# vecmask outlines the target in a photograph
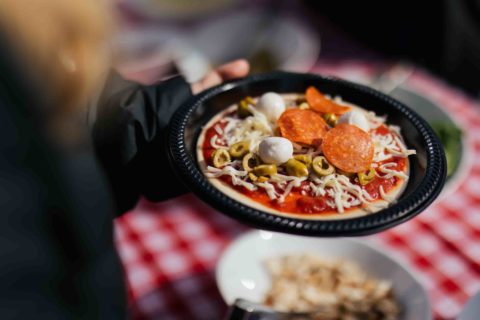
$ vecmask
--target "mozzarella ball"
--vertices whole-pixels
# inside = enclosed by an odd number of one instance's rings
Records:
[[[291,142],[287,139],[282,137],[268,137],[263,139],[259,145],[258,153],[263,162],[270,164],[274,164],[278,165],[284,163],[290,159],[293,155],[293,146]]]
[[[347,112],[340,117],[338,121],[338,124],[344,123],[352,125],[354,125],[367,132],[369,132],[370,128],[368,121],[366,117],[362,112],[353,110],[354,111],[351,111]]]
[[[256,105],[256,109],[260,112],[263,113],[270,122],[276,122],[277,120],[285,110],[285,103],[283,99],[279,94],[273,92],[269,92],[262,95],[259,99]]]

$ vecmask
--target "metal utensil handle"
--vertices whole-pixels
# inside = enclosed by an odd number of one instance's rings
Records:
[[[225,320],[309,320],[312,318],[307,314],[301,314],[289,313],[277,312],[269,308],[262,305],[258,304],[242,299],[236,299],[233,305],[229,309],[224,319]]]

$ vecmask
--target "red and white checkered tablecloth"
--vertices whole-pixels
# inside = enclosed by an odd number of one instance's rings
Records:
[[[214,276],[215,265],[224,248],[237,236],[248,229],[237,222],[213,210],[192,195],[187,195],[162,203],[154,204],[143,201],[132,211],[115,221],[117,247],[124,264],[128,286],[132,319],[221,319],[226,309],[216,287]],[[457,315],[469,297],[480,290],[480,106],[461,92],[436,79],[424,71],[416,70],[405,85],[430,98],[456,117],[467,135],[468,146],[472,159],[469,173],[456,192],[437,201],[418,217],[390,230],[367,238],[367,240],[385,248],[405,263],[418,274],[422,283],[428,291],[436,319],[452,319]],[[377,67],[361,62],[343,62],[318,65],[314,71],[354,79],[373,74]]]

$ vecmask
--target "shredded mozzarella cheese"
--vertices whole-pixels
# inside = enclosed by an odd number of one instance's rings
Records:
[[[210,141],[210,145],[214,148],[217,149],[225,147],[225,145],[221,144],[218,143],[219,139],[218,135],[214,135],[214,137],[213,135]]]
[[[218,125],[215,125],[214,129],[217,133],[218,135],[222,135],[223,133],[223,129],[219,126],[221,125],[216,124]]]
[[[370,111],[365,114],[369,123],[371,129],[375,129],[379,127],[386,122],[386,116],[377,116],[374,112]]]
[[[228,117],[228,122],[224,129],[224,132],[228,134],[229,133],[230,133],[232,129],[236,126],[237,126],[240,121],[239,119],[229,118]]]
[[[273,176],[272,176],[270,180],[270,181],[279,183],[291,181],[302,181],[305,179],[297,177],[285,175],[283,174],[277,174]]]
[[[400,130],[401,130],[399,126],[393,125],[389,125],[388,128],[391,131],[397,133],[395,134],[400,134]]]
[[[389,202],[391,202],[395,199],[392,197],[387,195],[385,191],[384,190],[383,186],[380,186],[379,188],[380,194],[383,200],[385,200]]]
[[[248,173],[245,171],[235,169],[232,165],[228,165],[222,168],[217,168],[210,166],[207,167],[207,171],[205,175],[210,178],[217,178],[221,176],[227,175],[231,177],[233,185],[240,185],[251,191],[258,189],[255,185],[244,180]]]
[[[210,166],[207,167],[207,173],[209,176],[214,178],[219,177],[223,175],[231,175],[243,177],[247,176],[247,172],[242,170],[238,170],[233,167],[234,166],[226,165],[225,167],[221,168],[217,168]]]
[[[310,190],[311,190],[313,195],[316,196],[324,196],[326,193],[325,189],[321,186],[316,185],[312,182],[310,182]]]
[[[379,171],[385,174],[386,175],[381,176],[377,174],[377,176],[378,176],[384,179],[389,179],[393,177],[396,177],[408,180],[409,177],[405,173],[401,171],[397,171],[389,168],[390,167],[396,166],[396,163],[390,162],[391,163],[386,163],[382,164],[379,168]]]
[[[309,187],[313,196],[324,196],[326,195],[334,201],[329,203],[331,207],[336,208],[339,213],[343,213],[345,209],[364,204],[367,204],[374,200],[366,190],[351,182],[346,176],[338,174],[333,174],[320,178],[313,176],[310,178]]]
[[[301,178],[295,179],[288,183],[283,194],[281,194],[277,201],[280,203],[284,202],[285,199],[294,187],[300,187],[302,182],[306,180],[306,178],[305,177]]]
[[[268,137],[273,135],[273,129],[271,125],[262,113],[255,112],[255,114],[246,118],[241,121],[230,121],[225,128],[224,131],[225,132],[224,137],[228,146],[241,141],[250,141],[250,151],[255,153],[258,149],[258,146],[264,137]]]
[[[383,161],[396,157],[406,158],[410,155],[416,154],[416,151],[407,149],[404,144],[396,134],[378,135],[380,134],[372,134],[371,136],[374,143],[374,155],[373,162],[379,162]]]
[[[278,195],[273,185],[268,182],[265,182],[261,183],[257,183],[256,185],[265,189],[270,199],[273,200],[277,199]]]

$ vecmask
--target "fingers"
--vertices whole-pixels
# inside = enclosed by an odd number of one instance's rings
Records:
[[[220,76],[223,80],[227,80],[235,78],[243,77],[247,75],[249,71],[250,67],[248,62],[244,59],[239,59],[237,60],[236,60],[220,66],[216,69],[216,71]]]
[[[220,84],[223,80],[219,73],[215,71],[210,71],[205,77],[198,81],[192,84],[192,86],[191,86],[193,94],[196,94],[206,89],[214,86]]]
[[[250,67],[248,62],[243,59],[239,59],[220,66],[214,70],[210,72],[203,78],[199,81],[192,84],[191,88],[193,93],[196,94],[208,88],[212,87],[221,83],[226,80],[243,77],[247,75],[249,71]]]
[[[212,87],[219,84],[223,81],[223,79],[219,73],[215,71],[211,71],[213,72],[209,72],[201,81],[202,86],[204,89]]]

